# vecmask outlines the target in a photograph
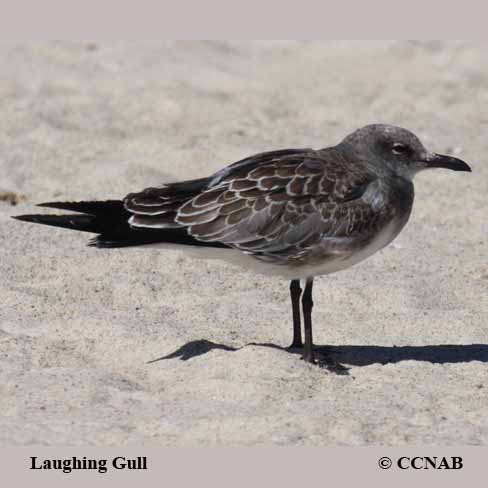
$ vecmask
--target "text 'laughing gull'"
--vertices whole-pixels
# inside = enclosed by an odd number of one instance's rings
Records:
[[[407,223],[414,199],[413,176],[419,171],[431,168],[446,168],[458,171],[472,171],[461,159],[429,152],[414,134],[402,128],[375,123],[356,130],[336,146],[318,150],[308,149],[286,149],[257,154],[230,165],[208,177],[148,188],[139,193],[130,193],[123,200],[43,203],[39,206],[78,212],[70,215],[25,215],[14,217],[21,220],[99,234],[89,244],[101,248],[111,248],[146,245],[176,245],[197,247],[202,253],[240,264],[261,273],[278,275],[291,280],[290,288],[293,317],[293,347],[303,347],[303,359],[315,363],[312,336],[312,285],[315,276],[343,270],[365,259],[391,242]],[[304,324],[304,347],[302,342],[300,304],[301,295]],[[299,280],[306,280],[303,296]]]

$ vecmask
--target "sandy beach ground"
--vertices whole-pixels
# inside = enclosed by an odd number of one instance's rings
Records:
[[[0,44],[0,280],[0,445],[284,445],[487,445],[488,439],[488,63],[486,47],[468,42],[133,42],[101,42]],[[416,177],[416,200],[409,224],[393,244],[352,269],[315,280],[314,338],[341,367],[327,369],[311,366],[283,348],[290,343],[292,327],[287,281],[247,273],[223,262],[194,260],[179,252],[144,249],[100,250],[85,246],[90,235],[13,221],[10,215],[35,212],[34,204],[42,201],[119,198],[132,191],[170,181],[203,176],[255,152],[288,147],[322,147],[334,144],[358,126],[374,122],[394,123],[413,130],[432,151],[457,155],[472,165],[473,174],[437,170]]]

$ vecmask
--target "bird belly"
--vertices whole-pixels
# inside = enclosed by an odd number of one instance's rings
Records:
[[[183,247],[165,244],[150,245],[147,247],[156,247],[160,249],[178,249],[190,257],[200,259],[217,259],[244,268],[248,271],[269,276],[275,276],[290,279],[304,279],[309,277],[332,273],[346,269],[369,257],[387,245],[398,235],[405,223],[394,220],[382,228],[374,237],[367,240],[357,240],[353,238],[325,238],[321,246],[309,261],[305,260],[291,264],[283,262],[269,262],[258,259],[237,249],[211,248],[196,246],[187,246]]]
[[[384,227],[371,239],[364,242],[351,243],[347,245],[347,249],[343,252],[338,251],[337,256],[327,259],[322,263],[310,270],[314,276],[332,273],[346,269],[368,258],[392,242],[399,233],[405,224],[394,220]]]

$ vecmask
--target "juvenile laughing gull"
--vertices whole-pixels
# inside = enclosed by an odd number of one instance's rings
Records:
[[[291,280],[290,288],[293,322],[293,339],[291,347],[303,348],[303,359],[315,363],[312,336],[312,289],[314,276],[332,273],[349,267],[368,257],[391,242],[406,224],[411,211],[414,197],[413,176],[419,171],[430,168],[446,168],[457,171],[471,171],[470,167],[459,159],[429,152],[414,134],[403,128],[375,123],[356,130],[337,145],[323,149],[287,149],[261,153],[231,164],[209,177],[163,185],[127,195],[123,200],[43,203],[39,206],[78,212],[70,215],[21,215],[15,219],[99,234],[89,244],[101,248],[110,248],[145,245],[162,247],[170,245],[190,246],[207,254],[240,264],[262,273],[278,275]],[[301,295],[304,323],[305,347],[302,343],[300,304]],[[306,280],[303,296],[299,280]]]

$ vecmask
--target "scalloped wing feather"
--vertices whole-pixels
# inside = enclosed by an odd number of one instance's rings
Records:
[[[361,197],[375,178],[334,148],[319,151],[294,149],[259,154],[230,165],[209,178],[173,184],[129,195],[124,202],[127,210],[133,214],[130,220],[131,226],[160,228],[186,227],[189,235],[202,242],[219,242],[264,260],[279,263],[299,262],[309,258],[320,246],[322,257],[329,252],[335,257],[342,248],[336,244],[358,233],[376,229],[377,213]],[[330,239],[330,250],[325,249]]]

